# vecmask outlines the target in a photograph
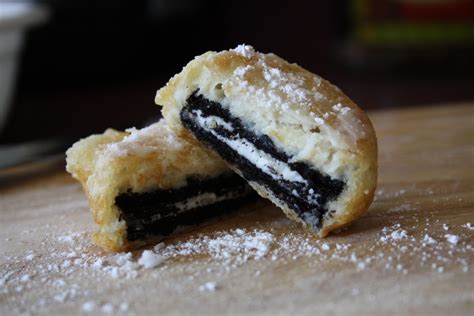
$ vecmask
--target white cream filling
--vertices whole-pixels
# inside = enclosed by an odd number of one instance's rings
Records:
[[[220,135],[213,130],[216,126],[216,124],[225,128],[231,132],[233,129],[232,125],[215,116],[211,116],[203,117],[201,110],[195,110],[196,118],[201,127],[212,134],[221,141],[225,143],[230,147],[265,173],[277,180],[283,179],[292,182],[297,182],[307,184],[307,181],[297,172],[291,169],[286,163],[276,159],[263,151],[257,148],[251,143],[245,139],[238,137],[231,139],[226,138]],[[225,124],[221,124],[222,121]]]
[[[203,194],[191,197],[183,201],[177,202],[172,205],[177,208],[177,211],[169,214],[156,214],[147,219],[140,220],[141,223],[153,222],[170,216],[174,216],[196,208],[211,205],[223,201],[240,197],[245,195],[248,193],[248,189],[243,192],[232,191],[225,194],[219,196],[214,193],[210,192],[203,193]]]
[[[175,207],[179,210],[175,213],[179,214],[188,210],[213,204],[223,201],[236,198],[245,195],[248,191],[237,193],[239,192],[232,191],[222,195],[218,196],[214,193],[207,192],[202,194],[185,200],[180,202],[175,203]]]

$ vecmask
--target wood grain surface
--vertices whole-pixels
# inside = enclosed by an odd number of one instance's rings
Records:
[[[191,254],[175,251],[174,255],[153,269],[127,268],[116,262],[112,254],[104,253],[89,242],[88,235],[93,227],[86,199],[79,184],[62,171],[51,172],[0,186],[0,315],[29,314],[169,314],[173,313],[194,314],[429,314],[474,315],[473,231],[474,221],[474,104],[448,104],[443,106],[396,110],[369,113],[379,138],[380,174],[376,199],[367,215],[354,223],[349,229],[320,240],[314,238],[286,219],[278,209],[266,203],[165,242],[165,249],[170,251],[176,247],[186,247],[185,241],[207,247],[201,239],[215,241],[225,237],[240,240],[245,236],[251,242],[264,235],[266,251],[260,254],[239,252],[226,259],[221,256],[226,249],[201,250]],[[135,265],[143,251],[139,249],[128,261]]]

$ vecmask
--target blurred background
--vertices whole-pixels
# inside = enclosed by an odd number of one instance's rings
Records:
[[[295,62],[335,83],[364,109],[369,110],[425,105],[434,106],[439,103],[474,100],[474,0],[432,0],[274,1],[164,0],[48,0],[32,2],[0,0],[0,86],[0,92],[6,95],[1,115],[6,118],[0,133],[0,144],[10,144],[61,135],[76,139],[109,127],[122,128],[141,125],[159,117],[159,108],[153,102],[156,90],[195,56],[209,50],[230,49],[242,43],[253,45],[258,51],[275,53],[291,62]],[[11,8],[11,4],[33,4],[17,18]]]

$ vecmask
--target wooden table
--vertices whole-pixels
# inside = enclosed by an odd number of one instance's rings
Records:
[[[93,228],[86,200],[79,185],[64,172],[60,171],[3,186],[0,191],[0,314],[78,314],[82,313],[145,314],[173,313],[196,314],[344,314],[474,314],[473,236],[474,216],[474,167],[473,163],[474,133],[474,104],[449,104],[444,106],[375,112],[370,114],[378,135],[380,151],[380,177],[376,198],[367,216],[359,220],[347,230],[319,241],[312,238],[286,219],[278,209],[266,204],[167,241],[164,249],[175,255],[152,270],[134,266],[142,251],[137,251],[131,259],[104,253],[90,243],[87,235]],[[199,250],[192,254],[179,254],[175,247],[187,248],[185,242],[197,237],[199,233],[214,241],[232,237],[241,242],[243,233],[253,242],[259,235],[264,237],[264,253],[239,252],[226,259],[222,257],[227,249]],[[129,262],[130,267],[116,262],[121,259]]]

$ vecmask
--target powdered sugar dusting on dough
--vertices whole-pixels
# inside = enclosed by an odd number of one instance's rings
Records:
[[[253,47],[249,45],[244,44],[240,44],[235,48],[231,50],[247,58],[252,58],[256,53]]]
[[[348,113],[351,109],[348,107],[347,107],[340,103],[338,103],[332,107],[335,112],[338,113],[344,114]]]
[[[309,106],[325,98],[319,91],[321,80],[318,76],[309,77],[273,66],[269,56],[261,53],[255,52],[252,47],[252,57],[256,56],[258,61],[253,65],[248,65],[237,67],[234,71],[233,76],[229,81],[232,85],[236,85],[239,89],[245,91],[263,101],[255,104],[259,106],[270,109],[278,109],[281,116],[291,110],[293,115],[302,115]],[[247,73],[254,70],[261,73],[269,88],[260,87],[247,79]],[[249,47],[240,44],[234,51],[238,51],[243,56],[249,57]],[[314,124],[321,125],[324,123],[323,118],[318,116],[308,122]],[[307,88],[308,79],[311,83],[311,89]]]
[[[160,121],[142,129],[130,128],[125,131],[129,133],[122,141],[107,145],[104,152],[106,155],[117,156],[125,156],[130,155],[141,156],[145,156],[164,149],[162,147],[177,149],[181,148],[183,145],[183,141],[174,135],[164,120],[160,120]]]

